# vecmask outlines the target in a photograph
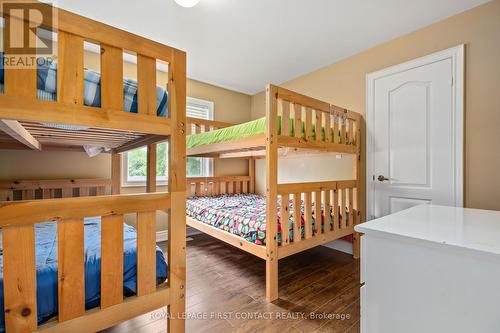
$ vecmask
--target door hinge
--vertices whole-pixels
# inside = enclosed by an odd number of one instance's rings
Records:
[[[452,76],[451,79],[451,86],[454,86],[455,80],[454,81],[454,76]]]

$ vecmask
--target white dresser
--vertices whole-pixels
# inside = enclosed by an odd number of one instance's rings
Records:
[[[434,332],[473,333],[500,333],[500,212],[427,205],[422,205],[359,225],[354,229],[362,233],[361,274],[361,333],[429,333]]]

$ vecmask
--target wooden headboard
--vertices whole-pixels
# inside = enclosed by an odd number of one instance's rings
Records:
[[[39,199],[65,198],[72,197],[95,196],[105,195],[110,193],[111,184],[111,180],[107,179],[58,179],[56,180],[26,180],[4,181],[0,181],[0,201],[32,200]]]

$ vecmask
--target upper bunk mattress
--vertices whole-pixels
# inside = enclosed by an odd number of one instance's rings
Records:
[[[53,62],[52,64],[39,66],[37,72],[38,99],[53,101],[57,101],[57,63]],[[84,69],[84,106],[101,107],[101,74],[91,70]],[[138,113],[138,92],[137,81],[129,79],[124,79],[123,83],[124,101],[124,111],[134,113]],[[168,117],[168,96],[167,91],[163,88],[157,85],[156,89],[157,103],[157,115],[163,117]],[[4,93],[4,71],[3,66],[0,66],[0,93]],[[3,64],[3,53],[0,52],[0,60]]]
[[[266,237],[266,200],[265,196],[254,194],[227,194],[219,196],[192,197],[187,200],[186,205],[186,215],[198,221],[212,226],[238,236],[258,245],[265,245]],[[290,203],[290,218],[288,222],[290,241],[293,241],[293,200]],[[278,243],[281,243],[281,231],[282,225],[280,215],[280,203],[278,200]],[[301,213],[301,232],[304,236],[304,202],[302,202]],[[331,210],[329,216],[329,225],[331,231],[333,227],[333,211]],[[315,228],[314,202],[312,209],[313,230]],[[322,206],[322,222],[325,218],[324,210]]]
[[[241,139],[253,136],[264,135],[266,132],[266,118],[264,117],[252,121],[223,128],[212,131],[189,135],[187,138],[187,148],[191,148]],[[288,136],[295,137],[295,123],[294,119],[290,119],[289,131]],[[310,138],[316,138],[315,127],[311,126]],[[305,123],[302,121],[301,137],[305,139]],[[278,134],[281,135],[281,117],[278,118]],[[322,127],[321,141],[325,141],[325,129]],[[331,134],[330,137],[333,137],[333,129],[330,129]],[[348,138],[347,128],[346,130],[346,138]],[[339,144],[340,142],[340,134],[339,136]]]
[[[57,223],[53,222],[35,224],[35,243],[37,310],[39,323],[46,321],[58,313],[58,303],[57,240]],[[101,250],[101,217],[84,218],[84,245],[85,301],[86,309],[98,306],[100,301],[100,272]],[[123,279],[124,295],[130,295],[135,294],[137,277],[136,244],[137,237],[136,230],[131,226],[124,224],[124,266]],[[163,283],[167,277],[167,264],[161,249],[156,247],[156,270],[157,284]],[[3,279],[3,271],[2,267],[3,256],[0,254],[0,309],[4,314]],[[0,316],[0,332],[5,330],[4,316]],[[2,234],[0,229],[0,242]]]

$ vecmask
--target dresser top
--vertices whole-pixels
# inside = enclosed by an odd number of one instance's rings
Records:
[[[471,250],[496,254],[500,254],[500,211],[495,211],[428,205],[421,205],[355,226],[355,230],[362,233],[399,238],[403,237],[460,247]]]

